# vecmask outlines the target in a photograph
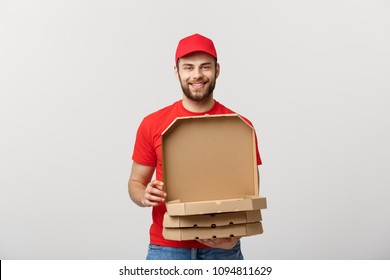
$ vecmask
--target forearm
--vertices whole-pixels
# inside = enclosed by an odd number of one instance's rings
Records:
[[[148,207],[157,206],[165,201],[166,194],[163,190],[163,182],[156,180],[151,180],[154,171],[154,167],[142,165],[134,162],[132,167],[132,171],[129,180],[128,185],[128,189],[129,195],[132,201],[139,206],[144,207]]]
[[[130,179],[128,184],[129,190],[129,195],[132,201],[136,204],[141,207],[146,207],[146,205],[144,203],[144,197],[145,193],[146,185],[138,181]]]

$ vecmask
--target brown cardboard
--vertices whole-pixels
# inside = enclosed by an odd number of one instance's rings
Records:
[[[261,221],[261,214],[260,210],[255,210],[253,211],[244,211],[231,213],[213,214],[200,215],[182,216],[171,216],[165,213],[164,217],[163,226],[167,228],[175,228],[198,227],[206,227],[210,228],[218,226],[223,226],[235,224],[240,224],[251,223]]]
[[[165,239],[174,240],[183,240],[206,239],[217,238],[236,237],[249,236],[263,233],[262,222],[256,222],[254,223],[241,224],[224,226],[212,228],[204,228],[200,227],[190,228],[163,228],[163,235]]]
[[[230,212],[247,211],[254,210],[263,209],[267,208],[266,199],[265,197],[248,196],[248,197],[233,199],[218,200],[204,201],[196,201],[192,202],[182,203],[179,200],[175,201],[168,201],[166,205],[169,215],[174,216],[181,216],[202,214],[221,213]]]
[[[169,215],[189,215],[253,210],[266,208],[265,198],[259,198],[259,190],[256,155],[255,133],[253,128],[237,114],[222,115],[187,117],[178,118],[162,133],[163,173],[164,189],[167,193],[166,204]]]

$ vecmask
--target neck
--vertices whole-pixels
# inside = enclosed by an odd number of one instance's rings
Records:
[[[191,112],[198,113],[206,112],[210,110],[214,106],[215,102],[215,101],[212,94],[209,96],[211,97],[206,100],[198,101],[194,101],[189,99],[185,96],[183,94],[183,98],[182,103],[184,108]]]

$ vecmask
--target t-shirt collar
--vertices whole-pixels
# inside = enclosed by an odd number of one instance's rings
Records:
[[[204,112],[193,112],[186,109],[183,105],[183,104],[182,100],[178,102],[179,108],[180,113],[181,113],[186,116],[196,116],[209,115],[207,114],[212,115],[216,108],[217,108],[218,104],[218,103],[214,98],[214,103],[213,107],[209,110]]]

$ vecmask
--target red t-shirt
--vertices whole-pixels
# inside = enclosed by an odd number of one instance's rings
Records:
[[[162,158],[161,135],[164,130],[178,117],[193,116],[199,116],[207,114],[211,115],[222,114],[233,114],[234,112],[216,101],[213,107],[208,112],[197,113],[191,112],[184,108],[181,100],[145,117],[138,128],[132,160],[140,164],[156,167],[156,180],[162,180]],[[163,217],[166,211],[166,207],[164,203],[152,208],[152,224],[150,228],[150,243],[158,245],[175,247],[190,248],[202,248],[208,247],[196,241],[179,241],[165,240],[162,234],[163,224]],[[261,165],[261,160],[257,145],[257,138],[256,140],[257,164]],[[243,117],[251,126],[253,124],[244,117]]]

